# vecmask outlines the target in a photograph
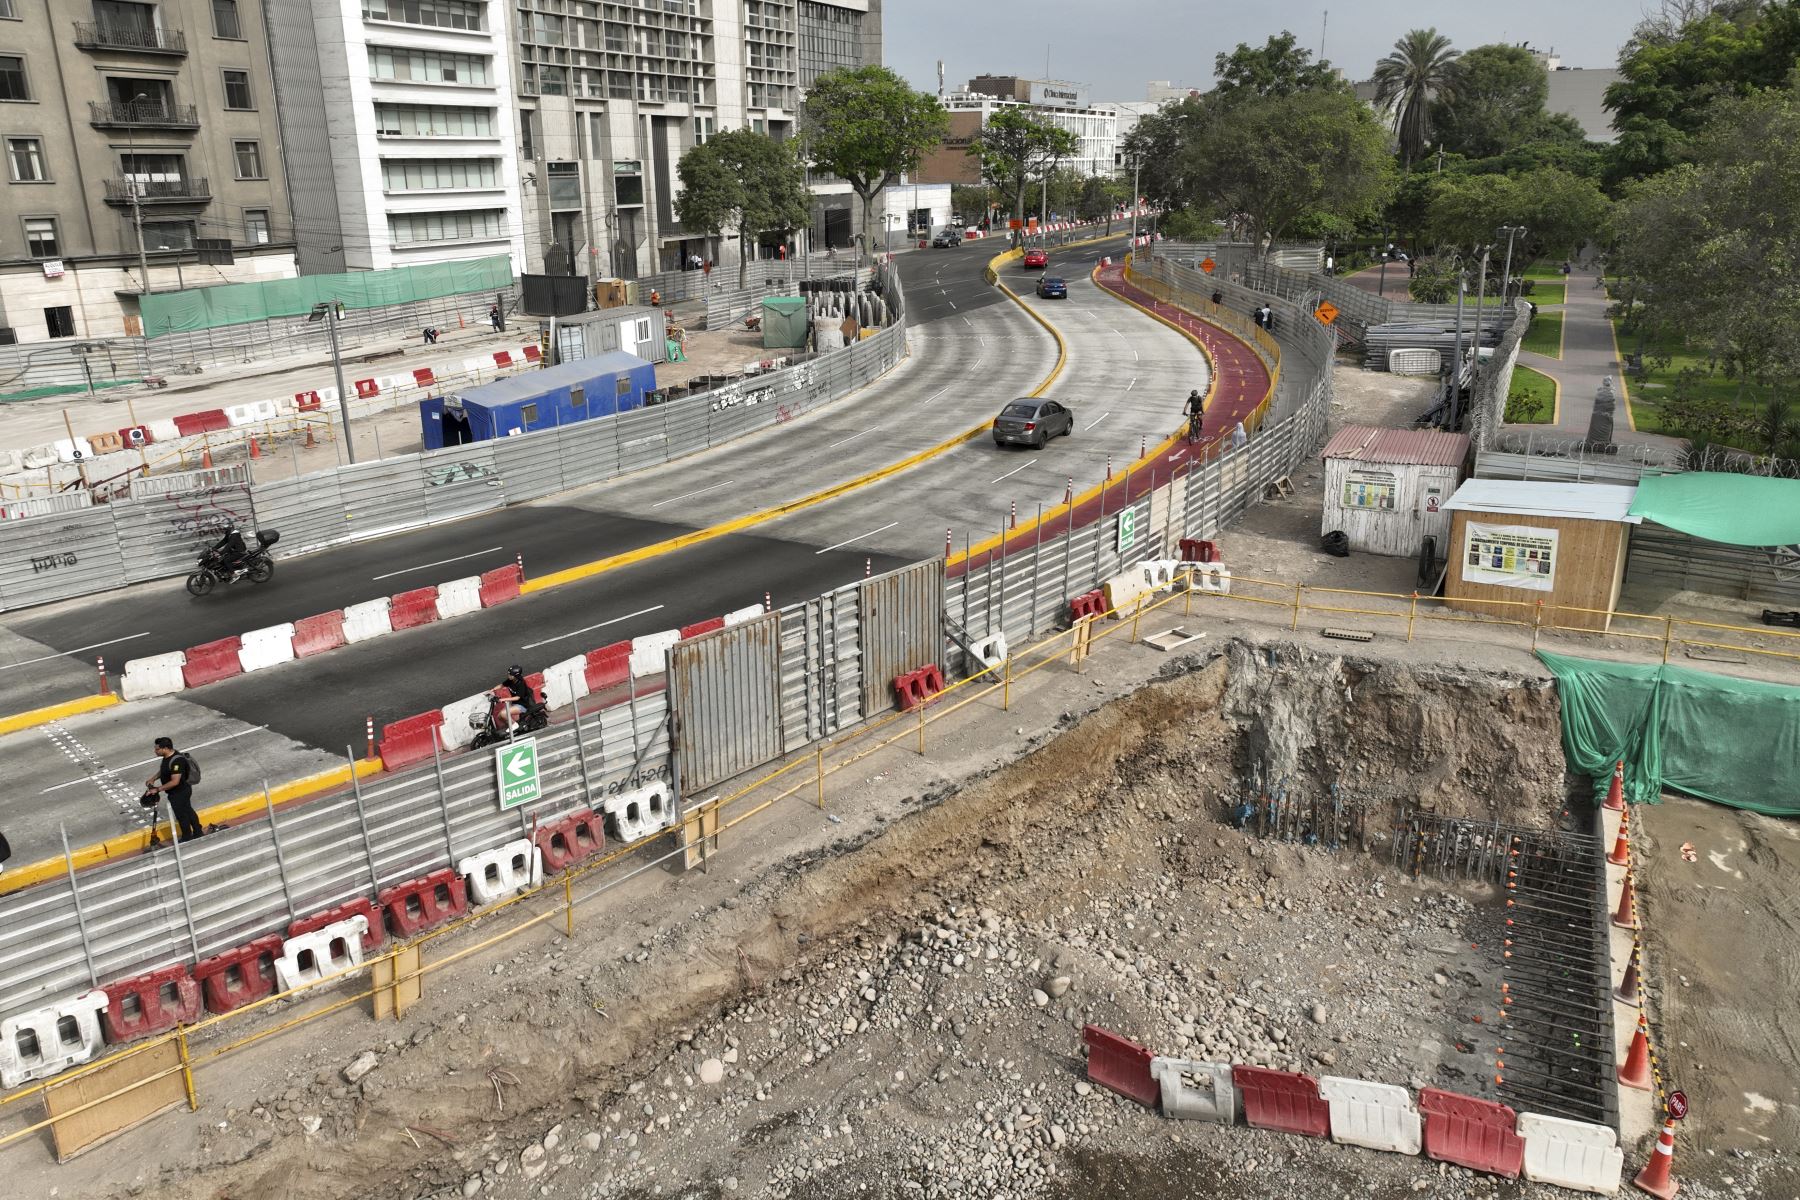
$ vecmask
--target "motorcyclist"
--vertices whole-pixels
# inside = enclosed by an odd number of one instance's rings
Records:
[[[245,561],[249,552],[241,530],[233,523],[228,525],[223,536],[212,548],[213,552],[219,555],[222,571],[228,581],[234,580],[245,570]]]
[[[535,690],[526,681],[522,666],[515,664],[509,668],[509,672],[501,685],[510,692],[512,698],[508,703],[508,718],[515,724],[540,708]]]
[[[1185,405],[1184,412],[1188,418],[1187,433],[1187,440],[1191,443],[1198,441],[1202,434],[1205,398],[1198,389],[1191,391]]]

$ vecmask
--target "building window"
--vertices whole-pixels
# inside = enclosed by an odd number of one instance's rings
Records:
[[[253,209],[245,211],[245,239],[246,244],[259,245],[270,243],[270,214],[268,210]]]
[[[548,200],[551,210],[580,210],[583,206],[579,164],[574,162],[549,162],[546,167]]]
[[[0,101],[26,101],[30,99],[23,58],[19,56],[0,55]]]
[[[67,338],[75,336],[75,331],[72,306],[63,305],[43,308],[48,338]]]
[[[490,84],[489,57],[390,47],[371,46],[368,50],[369,67],[372,77],[379,80],[441,83],[484,86]]]
[[[493,109],[487,108],[386,104],[376,104],[377,133],[381,136],[493,137]]]
[[[384,191],[427,191],[478,188],[494,188],[499,186],[497,160],[492,158],[472,158],[468,159],[384,159],[381,164]]]
[[[225,108],[233,110],[250,110],[254,108],[249,72],[244,70],[228,70],[223,71],[225,99]]]
[[[233,145],[237,179],[265,179],[259,142],[250,140],[233,141]]]
[[[486,29],[486,4],[472,0],[364,0],[362,11],[365,19],[453,29],[482,31]]]
[[[16,13],[14,7],[14,0],[0,0],[0,18],[16,19]]]
[[[715,117],[706,115],[697,115],[694,119],[694,132],[695,144],[704,144],[716,133]]]
[[[242,40],[242,35],[237,0],[212,0],[213,23],[216,38]]]
[[[14,182],[44,182],[49,179],[43,154],[42,141],[37,138],[7,138],[7,156],[10,180]]]
[[[423,213],[389,214],[390,235],[395,245],[505,238],[504,209],[487,209]]]
[[[192,249],[195,244],[195,227],[193,221],[167,221],[155,222],[145,221],[142,227],[146,251],[176,251]]]
[[[35,258],[55,258],[60,256],[60,245],[56,217],[26,217],[23,222],[27,256]]]

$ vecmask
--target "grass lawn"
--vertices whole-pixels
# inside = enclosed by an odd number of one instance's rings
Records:
[[[1525,366],[1518,366],[1514,369],[1503,419],[1508,424],[1546,424],[1553,422],[1556,406],[1556,384],[1552,379],[1542,373]]]
[[[1527,298],[1540,306],[1566,303],[1566,277],[1562,275],[1559,262],[1551,263],[1539,261],[1528,268],[1518,277],[1533,282],[1533,290]]]
[[[1529,327],[1523,340],[1522,348],[1527,351],[1558,359],[1562,357],[1562,344],[1563,316],[1562,312],[1540,311]]]
[[[1637,428],[1641,431],[1685,436],[1687,431],[1671,427],[1663,421],[1658,405],[1659,398],[1672,394],[1681,370],[1692,367],[1701,373],[1694,385],[1698,395],[1736,405],[1748,415],[1760,410],[1760,403],[1749,390],[1740,398],[1738,381],[1719,370],[1707,375],[1708,360],[1705,355],[1680,350],[1672,353],[1666,366],[1650,362],[1647,350],[1645,373],[1627,375],[1627,384]],[[1615,333],[1622,355],[1628,355],[1635,350],[1636,340],[1619,329],[1615,320]]]

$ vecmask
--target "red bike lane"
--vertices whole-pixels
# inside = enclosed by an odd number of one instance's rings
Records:
[[[1045,539],[1088,526],[1140,498],[1172,477],[1219,452],[1238,422],[1251,426],[1253,416],[1270,394],[1271,372],[1252,346],[1223,328],[1158,299],[1125,279],[1123,264],[1114,263],[1100,269],[1095,280],[1103,289],[1138,305],[1188,333],[1204,347],[1213,371],[1200,442],[1190,445],[1180,431],[1104,483],[1045,513],[1040,522],[1032,520],[972,548],[966,557],[950,559],[947,574],[953,578],[1001,557],[1028,549]]]

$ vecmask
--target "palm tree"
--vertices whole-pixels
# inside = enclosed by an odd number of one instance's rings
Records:
[[[1460,56],[1446,37],[1433,28],[1410,31],[1395,43],[1393,52],[1378,61],[1372,78],[1376,85],[1375,103],[1380,107],[1391,110],[1402,156],[1408,166],[1424,153],[1429,141],[1428,107],[1433,100],[1449,99],[1453,91],[1455,60]]]

